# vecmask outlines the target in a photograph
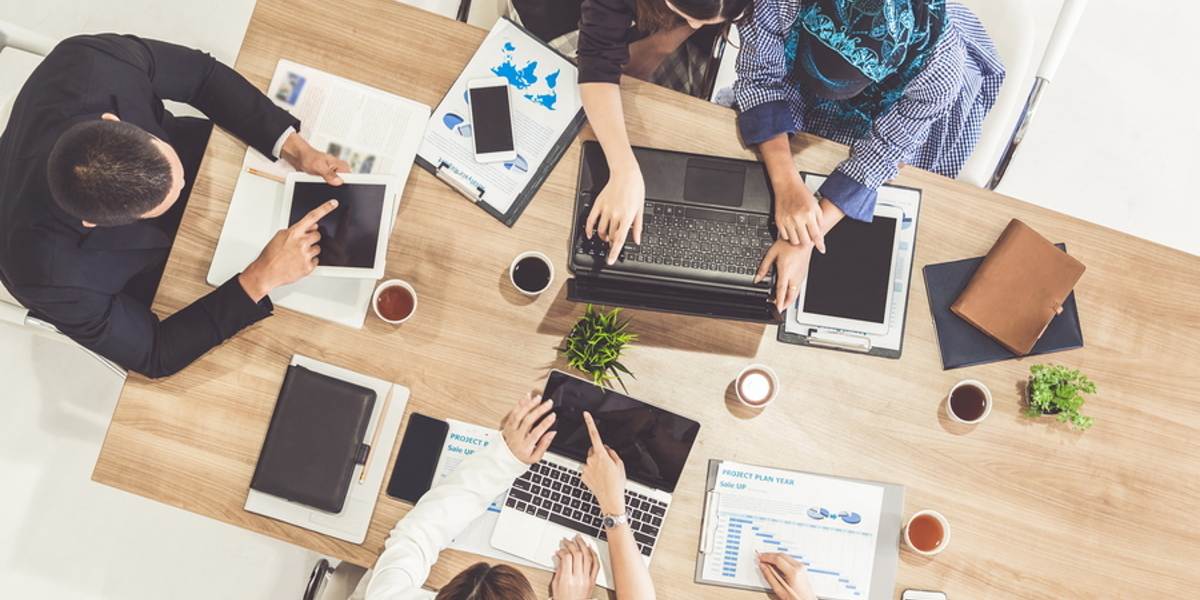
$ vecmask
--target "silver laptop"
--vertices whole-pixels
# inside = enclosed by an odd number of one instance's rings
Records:
[[[601,514],[593,496],[579,477],[591,443],[582,415],[585,410],[591,413],[605,444],[617,452],[626,466],[626,505],[633,534],[644,561],[649,564],[661,532],[674,490],[701,426],[696,422],[556,370],[551,372],[542,395],[554,401],[556,438],[542,460],[515,480],[506,497],[490,542],[495,548],[548,567],[554,567],[554,556],[562,539],[582,534],[596,550],[602,566],[596,583],[611,590],[613,582],[606,535],[601,526]]]

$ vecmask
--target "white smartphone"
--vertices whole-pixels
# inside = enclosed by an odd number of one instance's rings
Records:
[[[918,590],[912,589],[906,589],[902,595],[901,600],[947,600],[947,596],[943,592]]]
[[[510,87],[507,80],[501,77],[475,79],[468,82],[468,99],[471,115],[472,136],[474,141],[475,160],[480,163],[491,163],[515,160],[517,156],[512,120],[510,96]]]

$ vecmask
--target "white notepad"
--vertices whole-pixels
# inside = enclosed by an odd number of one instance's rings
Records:
[[[303,356],[294,355],[290,364],[302,366],[312,371],[374,390],[377,397],[363,443],[370,443],[377,427],[381,427],[376,444],[370,451],[373,456],[369,461],[369,468],[365,482],[358,482],[364,466],[355,468],[343,510],[336,514],[323,511],[249,488],[244,510],[269,517],[360,545],[365,540],[377,500],[385,478],[388,464],[409,397],[409,388]],[[390,390],[392,394],[390,401],[385,402]]]

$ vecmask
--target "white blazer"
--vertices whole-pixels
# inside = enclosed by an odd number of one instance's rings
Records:
[[[422,600],[433,598],[435,594],[421,588],[440,552],[467,526],[486,510],[489,504],[529,467],[514,456],[503,439],[498,436],[488,447],[463,460],[456,470],[425,494],[411,511],[396,524],[385,542],[385,549],[372,570],[361,580],[367,582],[365,592],[361,582],[351,600]]]

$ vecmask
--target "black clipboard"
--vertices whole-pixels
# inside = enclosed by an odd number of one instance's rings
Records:
[[[924,200],[922,190],[914,187],[885,184],[884,187],[915,191],[918,195],[918,199],[912,244],[908,251],[909,263],[905,291],[905,309],[901,312],[899,345],[895,349],[866,346],[856,346],[846,343],[834,343],[832,337],[816,337],[817,329],[812,329],[806,334],[786,331],[787,319],[791,317],[785,315],[784,320],[777,326],[777,342],[813,347],[899,360],[902,354],[907,316],[911,294],[911,283],[915,262],[915,254],[919,236],[921,206]],[[810,175],[825,176],[821,174],[809,172],[800,172],[805,178]]]
[[[416,163],[444,182],[486,212],[510,228],[513,226],[564,154],[581,129],[585,119],[582,105],[533,174],[523,190],[518,193],[507,212],[501,212],[482,200],[485,190],[468,184],[454,174],[461,171],[458,168],[444,161],[436,165],[417,154]],[[556,50],[524,28],[507,17],[501,17],[505,21],[531,39],[569,62],[575,62]],[[435,116],[447,96],[443,97],[433,112]]]

